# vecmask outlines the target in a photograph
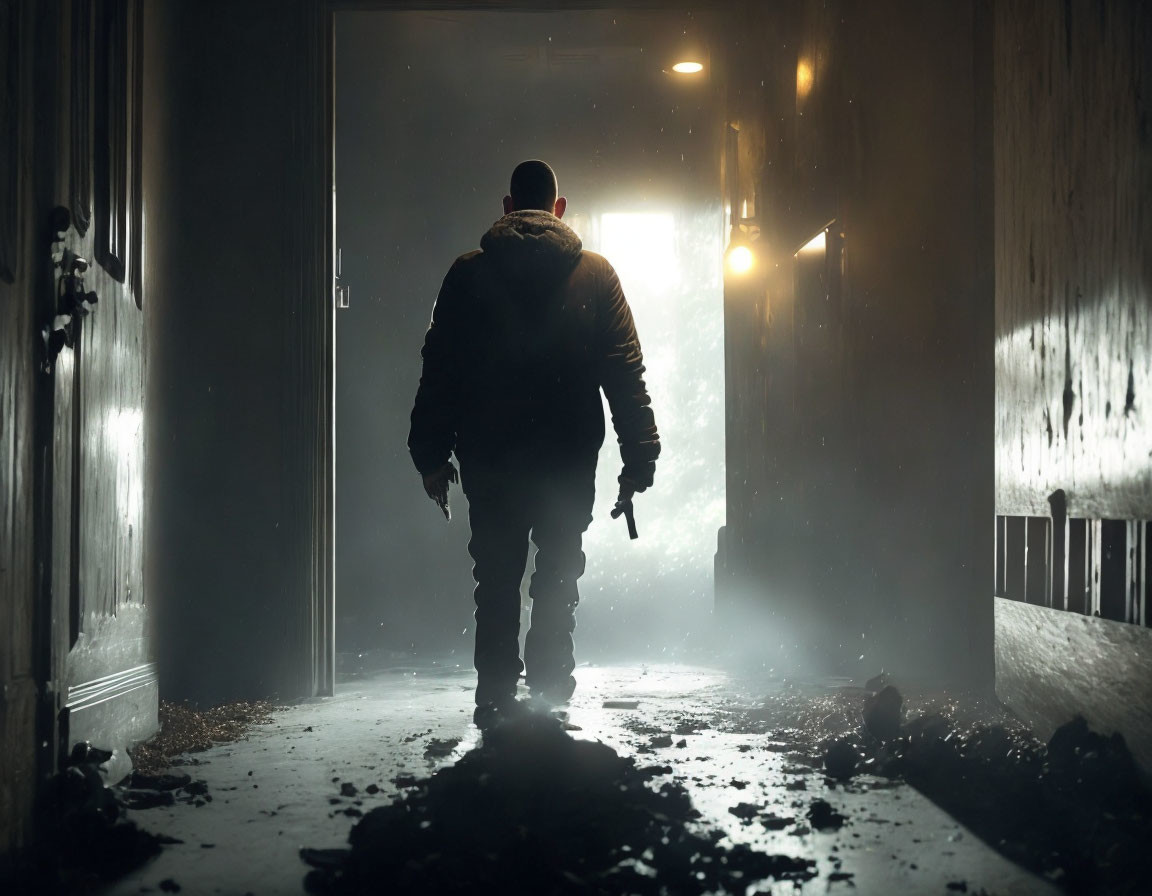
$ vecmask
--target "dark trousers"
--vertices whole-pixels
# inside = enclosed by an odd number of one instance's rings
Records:
[[[530,688],[547,693],[569,688],[574,667],[573,636],[579,596],[577,582],[585,567],[581,538],[591,522],[595,488],[595,460],[590,464],[566,464],[537,469],[496,469],[462,464],[462,484],[469,500],[471,535],[468,549],[474,562],[476,615],[475,664],[478,673],[477,704],[496,702],[513,697],[522,671]],[[526,638],[523,664],[519,655],[520,587],[528,556],[530,538],[537,548],[529,593],[532,603],[530,628]]]

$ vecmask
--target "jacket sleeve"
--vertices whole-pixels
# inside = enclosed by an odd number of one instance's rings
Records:
[[[623,464],[623,474],[645,489],[652,484],[656,460],[660,453],[660,443],[650,399],[643,377],[644,371],[643,357],[633,318],[617,275],[610,265],[605,262],[606,272],[603,278],[598,315],[601,349],[601,368],[600,383],[608,402]]]
[[[457,262],[449,271],[444,280],[437,299],[421,353],[423,358],[422,373],[412,412],[408,446],[414,464],[421,474],[430,474],[448,462],[456,445],[460,384],[459,371],[461,287],[460,269]]]

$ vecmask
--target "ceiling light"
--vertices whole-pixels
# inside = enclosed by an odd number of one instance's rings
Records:
[[[698,73],[702,71],[704,67],[702,63],[695,61],[681,61],[672,66],[672,71],[682,74],[687,74]]]

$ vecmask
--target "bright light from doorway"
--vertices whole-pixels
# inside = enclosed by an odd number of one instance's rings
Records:
[[[635,499],[640,540],[630,543],[621,520],[611,520],[608,513],[615,501],[621,458],[610,427],[598,465],[596,516],[585,541],[589,567],[582,587],[588,598],[586,623],[616,627],[633,620],[661,618],[666,638],[675,630],[699,632],[711,612],[717,531],[725,520],[723,261],[726,230],[720,203],[700,207],[680,206],[674,211],[604,213],[594,220],[588,248],[602,253],[617,270],[642,342],[647,384],[663,446],[653,487]]]
[[[629,296],[633,291],[665,288],[677,276],[677,258],[675,248],[675,220],[671,213],[610,213],[600,217],[600,241],[606,255],[615,268]]]

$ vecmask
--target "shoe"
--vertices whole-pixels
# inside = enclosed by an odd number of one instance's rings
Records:
[[[496,702],[490,702],[477,705],[473,715],[473,722],[482,732],[490,730],[503,722],[513,719],[523,717],[528,711],[528,707],[513,698]]]
[[[569,702],[575,690],[576,682],[573,676],[569,676],[557,683],[551,683],[546,686],[531,686],[532,700],[553,707],[564,705]]]

